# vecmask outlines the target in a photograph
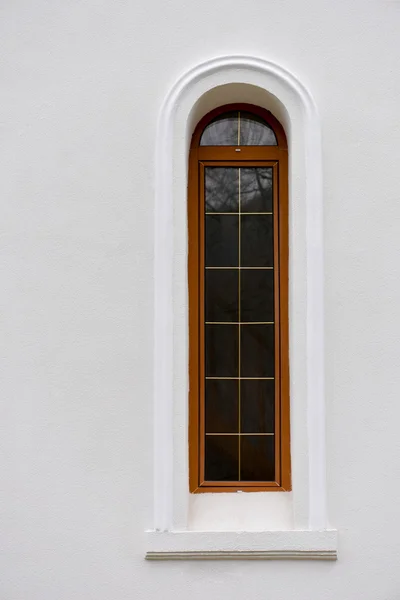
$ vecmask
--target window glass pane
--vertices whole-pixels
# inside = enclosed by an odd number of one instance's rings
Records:
[[[205,336],[206,372],[206,377],[238,377],[238,325],[205,325]]]
[[[238,282],[239,278],[238,274],[238,270],[227,270],[219,269],[217,270],[206,270],[205,279],[205,320],[208,322],[238,322]]]
[[[205,129],[201,137],[200,146],[230,146],[238,144],[238,111],[233,111],[222,114],[212,121]]]
[[[213,435],[207,435],[205,441],[205,478],[209,481],[237,481],[239,473],[239,436],[235,435],[227,435],[223,436]]]
[[[241,447],[240,460],[241,470],[240,477],[241,481],[275,481],[275,445],[274,436],[258,435],[260,436],[241,435]]]
[[[277,145],[276,137],[271,127],[261,118],[256,115],[241,110],[239,114],[240,122],[240,145],[254,145],[263,146]]]
[[[240,363],[241,377],[274,377],[274,325],[240,325],[241,333],[240,337],[241,351],[241,361]]]
[[[274,396],[275,390],[274,380],[249,380],[243,379],[240,383],[241,387],[240,391],[241,405],[241,432],[246,433],[274,433],[275,429],[274,418],[275,420],[274,408],[275,400]]]
[[[215,267],[238,266],[238,215],[206,215],[205,220],[205,229],[206,236],[205,245],[206,267]]]
[[[204,353],[205,365],[204,406],[205,476],[207,481],[239,481],[239,466],[243,481],[274,481],[274,437],[275,429],[275,372],[274,355],[275,351],[274,318],[273,175],[273,167],[205,167],[205,228],[204,314],[205,340]]]
[[[273,215],[241,215],[241,266],[262,267],[273,266]]]
[[[239,168],[205,167],[205,200],[206,212],[238,212],[239,190],[238,182],[239,180]]]
[[[206,433],[238,433],[239,414],[238,410],[239,380],[227,380],[221,379],[219,380],[206,380],[205,425],[205,429]]]
[[[254,167],[252,168],[240,168],[240,196],[241,212],[272,212],[273,208],[273,188],[272,167]]]
[[[270,322],[274,321],[274,270],[243,269],[240,276],[241,292],[240,308],[241,310],[241,320],[245,322]]]

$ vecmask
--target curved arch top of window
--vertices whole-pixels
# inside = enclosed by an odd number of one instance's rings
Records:
[[[272,146],[277,145],[277,139],[274,131],[270,125],[261,117],[248,111],[238,110],[223,113],[214,118],[205,128],[202,134],[200,142],[200,146]]]

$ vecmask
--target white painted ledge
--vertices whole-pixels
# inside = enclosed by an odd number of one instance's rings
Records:
[[[145,558],[149,560],[271,560],[276,559],[337,560],[337,530],[325,530],[323,531],[279,531],[257,532],[200,532],[186,531],[164,532],[146,531],[147,545],[147,550]]]

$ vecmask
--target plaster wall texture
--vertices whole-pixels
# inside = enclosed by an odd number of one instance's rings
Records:
[[[1,529],[0,600],[104,600],[241,597],[307,600],[392,600],[400,596],[400,531],[398,508],[400,458],[399,411],[400,266],[399,201],[400,124],[398,114],[400,91],[399,47],[400,3],[391,0],[278,1],[237,4],[204,0],[201,5],[177,0],[140,2],[17,0],[3,4],[1,23],[2,134],[1,139],[1,382]],[[182,72],[212,56],[246,53],[275,61],[293,71],[312,91],[321,115],[324,171],[325,311],[328,504],[330,520],[339,531],[339,559],[336,563],[264,562],[145,563],[145,530],[152,525],[152,466],[154,145],[158,112],[168,90]]]

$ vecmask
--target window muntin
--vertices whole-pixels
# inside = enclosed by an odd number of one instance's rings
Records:
[[[262,116],[238,109],[225,112],[220,109],[216,118],[200,123],[193,137],[190,161],[189,215],[190,427],[189,433],[190,491],[282,490],[290,488],[287,320],[287,153],[283,129],[269,113],[256,109]],[[240,130],[246,133],[242,141],[255,140],[246,131],[245,120],[239,121],[239,115],[245,115],[248,122],[260,124],[272,133],[275,146],[267,146],[271,136],[265,138],[262,148],[237,146],[212,149],[210,141],[219,147],[236,135],[236,143],[240,138]],[[213,140],[207,132],[216,122],[219,129],[213,128]],[[265,113],[278,135],[265,120]],[[205,139],[209,147],[199,146]]]

